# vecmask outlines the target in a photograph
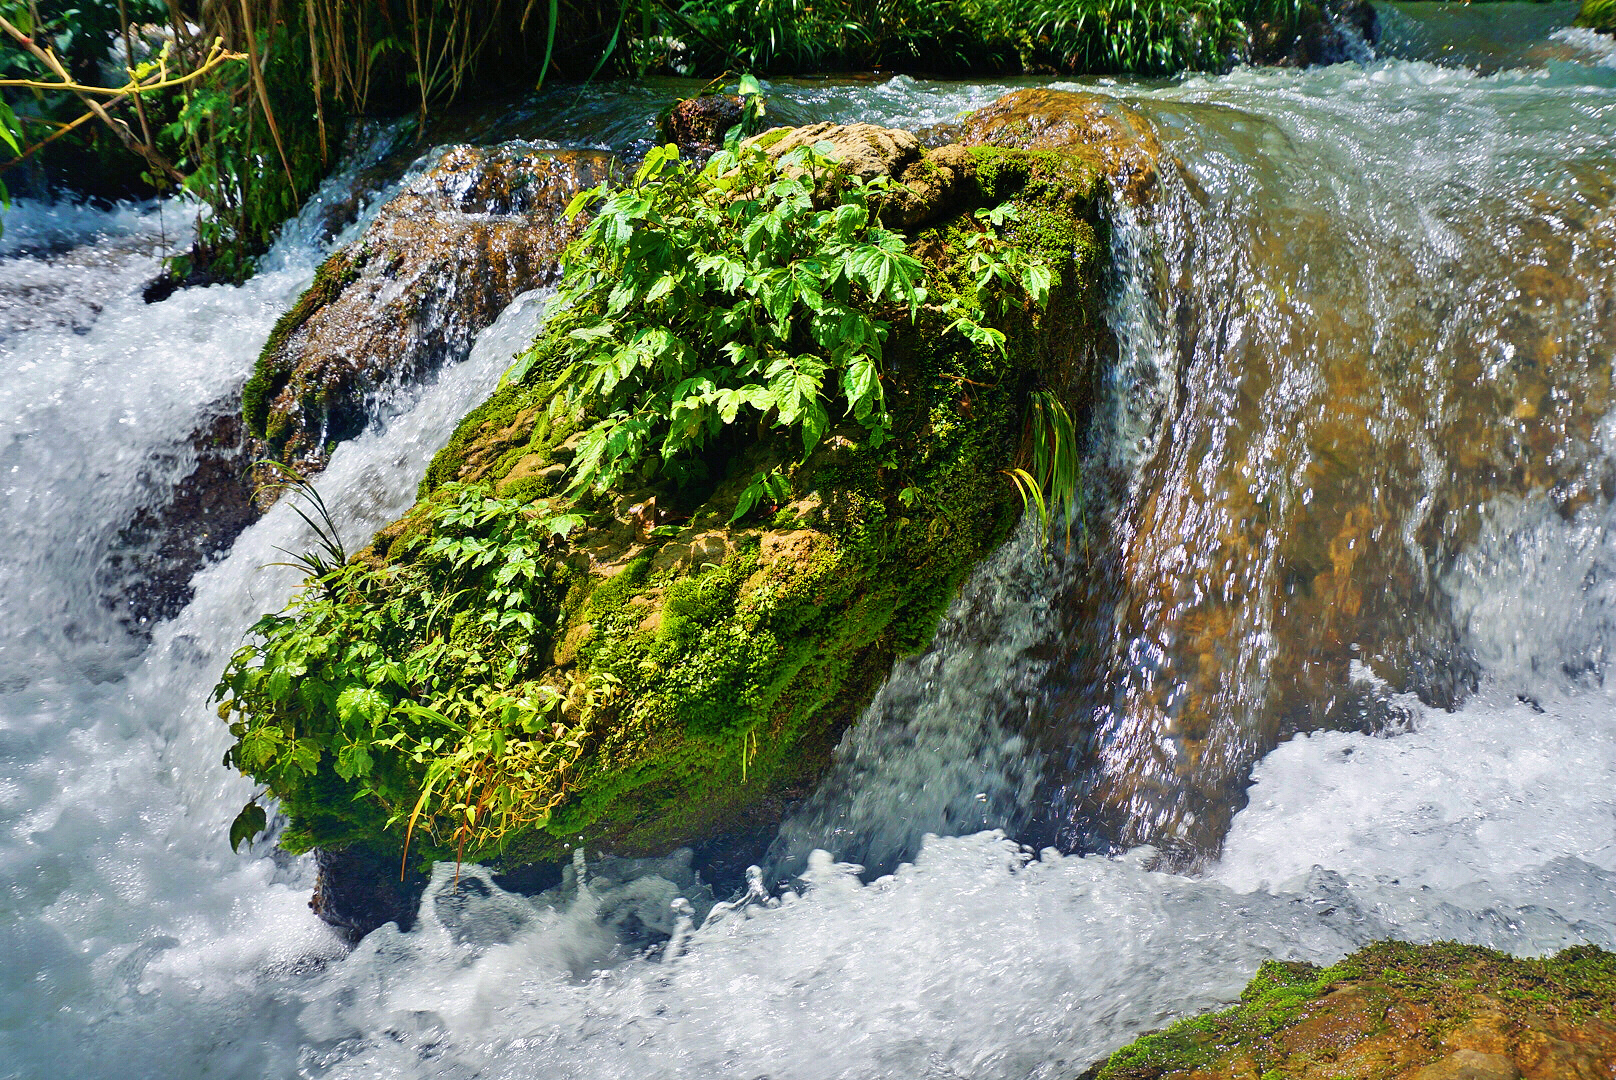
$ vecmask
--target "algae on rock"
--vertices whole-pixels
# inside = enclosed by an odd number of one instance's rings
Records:
[[[410,626],[412,655],[392,657],[362,630],[334,643],[299,614],[266,617],[259,634],[295,629],[325,660],[244,649],[221,685],[222,713],[238,712],[233,763],[267,781],[291,818],[290,845],[399,851],[409,830],[425,857],[495,858],[507,865],[559,860],[573,844],[638,855],[770,822],[819,775],[838,739],[900,656],[924,648],[969,570],[1008,537],[1024,506],[1006,472],[1022,462],[1035,390],[1079,413],[1091,396],[1104,336],[1098,309],[1100,164],[1093,152],[950,147],[924,156],[909,134],[885,132],[882,144],[900,148],[901,175],[948,176],[902,206],[909,251],[926,265],[929,299],[912,322],[895,322],[881,354],[890,439],[879,446],[854,419],[834,421],[805,461],[794,432],[726,428],[702,450],[705,480],[627,479],[604,494],[567,490],[585,419],[554,407],[567,371],[563,331],[541,333],[527,378],[504,386],[465,419],[429,468],[417,507],[388,528],[312,604],[362,606],[371,625]],[[493,720],[477,719],[491,744],[562,747],[544,768],[541,805],[495,836],[469,827],[510,794],[504,780],[451,799],[438,790],[432,731],[450,732],[425,705],[427,683],[468,684],[479,672]],[[1009,203],[1008,239],[1059,273],[1047,310],[999,319],[1003,349],[947,332],[947,299],[967,289],[967,254],[986,226],[974,211]],[[772,469],[785,481],[771,512],[735,514],[751,477]],[[494,600],[518,585],[483,553],[520,546],[532,592],[510,606]],[[376,655],[373,674],[345,688],[323,681],[335,655]],[[358,764],[353,728],[374,721],[400,736]],[[282,709],[263,695],[281,662],[299,667],[300,689],[277,683]],[[764,146],[791,138],[779,131],[759,137]],[[472,737],[447,735],[458,754]],[[833,145],[846,131],[817,131]],[[460,558],[476,573],[456,579]],[[264,756],[263,738],[282,748]]]
[[[1124,1047],[1084,1075],[1092,1080],[1462,1080],[1568,1080],[1611,1076],[1616,1064],[1616,955],[1590,945],[1572,947],[1552,957],[1531,960],[1454,942],[1423,945],[1387,941],[1367,947],[1324,969],[1301,963],[1265,962],[1232,1009],[1185,1020]]]

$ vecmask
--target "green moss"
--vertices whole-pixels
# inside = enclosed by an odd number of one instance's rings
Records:
[[[290,357],[285,348],[288,339],[300,329],[313,314],[332,301],[357,278],[364,261],[364,253],[345,248],[329,256],[317,271],[313,281],[288,311],[276,323],[242,392],[242,415],[248,432],[272,442],[284,437],[286,430],[285,418],[278,418],[281,422],[273,426],[269,412],[271,400],[285,385],[292,373]]]
[[[1265,962],[1241,995],[1241,1003],[1225,1011],[1186,1019],[1116,1051],[1095,1074],[1097,1080],[1146,1080],[1191,1074],[1215,1077],[1239,1073],[1242,1062],[1254,1063],[1264,1077],[1290,1075],[1286,1068],[1296,1063],[1298,1053],[1288,1048],[1285,1036],[1299,1021],[1318,1016],[1319,1003],[1334,991],[1351,988],[1368,997],[1383,1014],[1395,1008],[1431,1016],[1423,1031],[1408,1037],[1416,1043],[1415,1056],[1434,1057],[1442,1036],[1468,1020],[1479,998],[1503,1008],[1510,1021],[1528,1025],[1547,1020],[1572,1025],[1616,1019],[1616,955],[1591,946],[1577,946],[1545,959],[1517,958],[1493,950],[1449,942],[1430,945],[1386,942],[1371,945],[1324,969],[1304,963]],[[1357,1026],[1344,1028],[1354,1038],[1381,1035],[1386,1024],[1354,1017]]]

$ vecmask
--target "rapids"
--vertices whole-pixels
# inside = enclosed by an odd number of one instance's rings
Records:
[[[253,788],[218,765],[228,739],[206,696],[244,630],[297,584],[276,550],[306,542],[288,506],[277,506],[196,577],[191,604],[144,637],[122,626],[94,585],[119,529],[184,475],[188,433],[243,382],[261,343],[328,247],[314,206],[246,286],[189,289],[148,307],[139,290],[190,226],[186,207],[14,206],[0,251],[0,1077],[1069,1077],[1145,1028],[1231,998],[1263,957],[1329,960],[1370,939],[1456,939],[1532,954],[1583,941],[1616,947],[1616,691],[1605,684],[1616,636],[1616,401],[1616,48],[1551,16],[1564,5],[1487,5],[1519,39],[1481,59],[1424,4],[1384,10],[1395,32],[1387,58],[1299,72],[1250,70],[1164,82],[1084,81],[1149,117],[1175,161],[1151,206],[1115,216],[1110,320],[1120,355],[1094,423],[1093,530],[1046,561],[1023,534],[975,575],[927,655],[905,661],[843,745],[835,772],[786,825],[749,893],[715,897],[682,856],[635,862],[578,858],[561,886],[534,898],[507,892],[480,868],[440,868],[410,933],[386,925],[350,950],[307,910],[312,860],[227,846],[226,827]],[[527,294],[432,384],[399,391],[361,436],[337,449],[318,484],[351,545],[404,511],[428,459],[536,327],[542,297]],[[927,126],[992,100],[1009,87],[898,79],[857,83],[798,81],[772,87],[775,117]],[[520,136],[625,147],[672,88],[572,89],[512,120]],[[329,181],[320,200],[341,200],[358,164]]]

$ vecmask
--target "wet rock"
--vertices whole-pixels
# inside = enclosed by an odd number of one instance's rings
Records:
[[[1436,1062],[1421,1068],[1412,1074],[1411,1080],[1519,1080],[1522,1074],[1510,1058],[1501,1054],[1483,1053],[1470,1050],[1460,1050]]]
[[[664,123],[663,138],[678,146],[684,159],[703,162],[721,148],[726,134],[743,120],[743,104],[740,96],[712,94],[682,100],[676,103]]]
[[[243,415],[257,456],[276,459],[307,473],[321,469],[332,445],[358,434],[366,424],[370,399],[386,387],[416,381],[443,364],[464,358],[475,338],[517,294],[545,283],[556,271],[558,255],[581,226],[565,221],[563,210],[574,192],[605,180],[614,159],[607,152],[543,150],[515,142],[495,147],[454,146],[389,202],[357,241],[333,254],[320,269],[313,284],[278,323],[243,394]]]
[[[244,428],[231,403],[219,402],[209,411],[214,415],[194,431],[187,442],[195,463],[162,501],[142,509],[120,532],[97,578],[106,605],[118,612],[126,628],[144,634],[152,624],[178,614],[192,598],[191,579],[207,560],[223,553],[260,514],[253,502],[248,474],[252,460]],[[158,474],[180,467],[179,452],[151,461],[147,471]]]
[[[1378,18],[1375,8],[1366,0],[1325,0],[1323,4],[1311,2],[1303,3],[1295,20],[1259,22],[1252,31],[1251,60],[1257,64],[1290,67],[1325,65],[1364,59],[1367,55],[1367,46],[1378,40]]]
[[[1419,945],[1391,942],[1369,946],[1326,970],[1303,964],[1265,963],[1234,1008],[1217,1014],[1193,1018],[1140,1039],[1085,1075],[1100,1080],[1254,1080],[1259,1076],[1310,1080],[1369,1077],[1410,1080],[1578,1080],[1610,1076],[1616,1063],[1616,956],[1592,946],[1578,946],[1546,959],[1520,959],[1486,949],[1455,944]]]
[[[1032,150],[1065,149],[1081,146],[1096,152],[1114,188],[1135,204],[1150,199],[1157,185],[1162,148],[1148,120],[1114,97],[1084,92],[1030,89],[1014,92],[971,114],[961,124],[945,129],[963,144]]]
[[[882,203],[883,220],[890,226],[908,228],[938,220],[959,206],[962,199],[974,192],[974,166],[964,146],[941,146],[928,154],[914,133],[865,124],[841,125],[824,122],[793,129],[776,128],[748,140],[748,144],[761,146],[776,160],[799,148],[828,144],[827,153],[837,160],[840,170],[868,182],[878,177],[888,178],[898,186]]]
[[[384,857],[366,849],[352,847],[336,850],[318,849],[315,853],[317,872],[316,887],[308,906],[324,921],[352,943],[388,922],[396,923],[401,930],[408,931],[414,926],[426,877],[416,869],[401,878],[399,862],[391,855]]]

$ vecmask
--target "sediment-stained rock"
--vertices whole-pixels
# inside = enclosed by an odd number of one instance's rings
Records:
[[[1391,942],[1370,946],[1325,969],[1297,963],[1266,962],[1231,1010],[1185,1020],[1160,1033],[1145,1036],[1083,1075],[1089,1080],[1455,1080],[1601,1080],[1616,1071],[1616,956],[1593,946],[1578,946],[1546,959],[1522,959],[1482,948],[1451,944],[1419,945]]]
[[[517,294],[545,283],[556,271],[558,255],[579,228],[563,214],[572,195],[607,178],[614,159],[603,151],[539,149],[519,142],[493,147],[453,146],[388,202],[359,239],[331,255],[317,273],[316,280],[277,325],[243,394],[243,414],[257,456],[273,458],[308,474],[322,467],[331,445],[357,435],[366,422],[368,397],[385,387],[413,381],[465,355],[478,332],[487,327]]]

